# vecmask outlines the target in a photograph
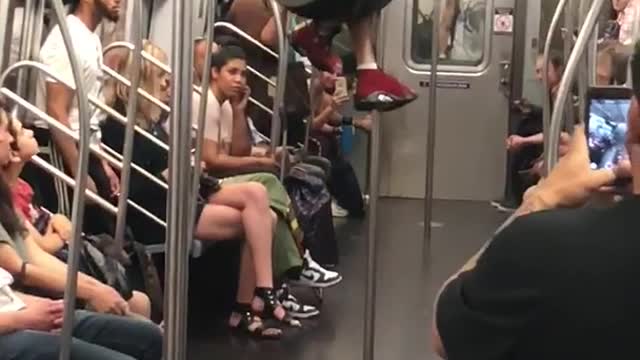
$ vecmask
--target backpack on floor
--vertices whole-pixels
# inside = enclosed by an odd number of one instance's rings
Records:
[[[331,197],[322,179],[316,176],[300,167],[294,167],[288,176],[283,180],[304,235],[304,245],[310,252],[314,260],[323,266],[330,265],[338,265],[338,249],[331,210]]]

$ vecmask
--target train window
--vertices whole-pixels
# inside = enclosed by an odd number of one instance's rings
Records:
[[[440,64],[445,65],[476,67],[482,63],[487,43],[486,39],[487,27],[487,12],[488,0],[435,0],[441,1],[440,32],[439,46]],[[413,7],[411,58],[412,62],[419,65],[431,63],[432,31],[432,15],[434,0],[416,0]]]

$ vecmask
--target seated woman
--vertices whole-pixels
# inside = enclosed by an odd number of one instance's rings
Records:
[[[38,144],[34,138],[31,130],[24,129],[19,121],[12,121],[9,126],[9,132],[14,140],[11,145],[13,153],[10,163],[1,169],[0,173],[11,189],[15,209],[22,221],[28,224],[27,230],[39,248],[34,256],[49,258],[64,247],[70,239],[71,233],[71,222],[63,215],[52,215],[47,224],[40,224],[45,230],[44,234],[37,230],[30,213],[24,214],[25,208],[32,203],[23,203],[22,199],[29,194],[34,194],[30,186],[19,177],[23,167],[38,151]],[[148,319],[151,315],[151,304],[148,296],[138,291],[133,291],[131,298],[126,299],[132,312]],[[20,208],[15,201],[16,196],[20,199]],[[6,116],[1,112],[0,116]],[[28,208],[37,211],[32,207]]]
[[[230,326],[266,337],[278,337],[281,333],[273,329],[264,329],[255,314],[269,315],[291,326],[299,326],[299,322],[292,319],[276,298],[273,286],[272,247],[277,269],[300,266],[301,260],[295,244],[282,244],[277,241],[273,242],[275,215],[270,209],[266,189],[261,184],[253,183],[221,185],[214,179],[206,176],[202,178],[196,216],[195,237],[203,241],[218,241],[245,238],[240,268],[240,277],[235,310],[230,319]],[[166,218],[166,190],[134,170],[131,174],[130,185],[130,198],[160,218]],[[157,178],[164,179],[168,173],[167,152],[137,132],[134,139],[133,163],[142,167]],[[152,63],[142,60],[140,87],[162,101],[168,102],[170,93],[169,76]],[[141,97],[138,101],[136,123],[139,127],[165,141],[167,136],[161,122],[162,116],[160,109]],[[123,147],[123,126],[112,118],[108,118],[103,128],[104,142],[117,151],[121,151]],[[164,238],[164,230],[144,215],[131,208],[128,212],[128,222],[136,232],[158,231],[159,238]],[[114,92],[113,107],[124,114],[129,98],[129,88],[119,85]],[[161,49],[146,40],[142,49],[166,64],[166,55]],[[128,58],[123,75],[130,78],[132,59]]]
[[[26,230],[23,239],[0,238],[0,266],[13,274],[22,271],[24,276],[20,279],[24,286],[32,287],[35,291],[53,296],[63,294],[65,284],[67,267],[64,263],[47,251],[58,250],[64,245],[62,237],[51,229],[44,237],[38,232],[30,221],[18,213],[19,219]],[[100,312],[110,312],[125,315],[140,315],[146,318],[150,317],[150,300],[145,294],[134,291],[130,299],[124,299],[112,288],[84,274],[80,274],[78,281],[78,297],[87,303],[90,308]],[[10,159],[8,163],[0,165],[0,178],[10,186],[18,182],[18,176],[22,167],[34,154],[34,149],[39,149],[30,130],[23,129],[20,123],[16,121],[11,123],[6,113],[0,109],[0,123],[12,130],[10,144],[15,148],[21,145],[21,150],[10,153]],[[15,209],[13,198],[10,205]],[[28,267],[20,268],[28,263]]]

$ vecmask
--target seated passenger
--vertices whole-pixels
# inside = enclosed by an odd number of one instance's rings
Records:
[[[637,101],[640,95],[640,46],[632,66],[635,93],[629,113],[629,123],[626,145],[631,161],[615,169],[591,170],[584,126],[577,126],[568,152],[549,175],[526,194],[524,203],[517,212],[518,217],[445,283],[436,301],[433,332],[435,350],[446,359],[596,359],[611,358],[613,354],[623,354],[627,359],[640,356],[633,332],[640,318],[636,305],[640,296],[640,287],[634,280],[638,272],[637,260],[640,255],[639,228],[637,218],[640,208],[640,109]],[[626,200],[607,208],[581,208],[594,193],[615,180],[633,175],[632,192]]]
[[[219,241],[245,239],[242,254],[236,306],[229,320],[229,326],[260,337],[277,338],[282,334],[278,329],[265,329],[260,318],[254,315],[273,317],[284,323],[299,327],[299,322],[292,319],[276,298],[273,282],[275,272],[287,270],[301,265],[298,250],[294,243],[285,243],[273,238],[275,214],[269,209],[269,200],[264,187],[260,183],[226,184],[208,176],[203,176],[198,201],[195,226],[195,238],[204,241]],[[166,218],[166,190],[134,170],[130,180],[130,198],[162,219]],[[134,151],[132,161],[160,179],[165,179],[168,174],[168,153],[156,144],[137,132],[134,138]],[[170,87],[168,75],[150,62],[142,60],[140,87],[162,101],[169,101]],[[137,125],[146,131],[166,141],[167,135],[162,127],[162,113],[156,106],[141,97],[138,101]],[[123,150],[124,128],[116,119],[108,118],[104,127],[105,141],[117,151]],[[134,230],[142,232],[152,231],[159,226],[132,207],[128,212],[128,218]],[[120,83],[115,90],[114,109],[125,114],[129,98],[129,89]],[[166,53],[150,42],[145,40],[142,49],[164,63],[168,62]],[[130,78],[132,73],[132,58],[130,54],[121,71],[122,75]]]
[[[64,304],[62,300],[55,301],[47,298],[32,296],[12,291],[13,276],[0,267],[0,347],[2,351],[0,359],[24,359],[55,360],[59,358],[61,340],[59,331],[63,323]],[[70,359],[112,360],[162,360],[163,339],[161,331],[158,327],[146,322],[109,315],[97,314],[84,311],[76,311],[74,318],[73,338],[70,349]],[[4,225],[18,219],[12,214],[15,219],[9,219],[6,212],[11,210],[3,205],[2,232],[9,235]]]
[[[40,234],[28,220],[18,213],[21,228],[26,230],[11,237],[0,238],[0,266],[13,274],[22,274],[19,279],[23,285],[32,288],[39,293],[44,293],[53,296],[58,296],[64,292],[66,278],[67,266],[57,258],[45,250],[49,247],[63,246],[51,243],[57,239],[62,240],[59,236],[53,235],[46,239]],[[112,288],[87,275],[80,273],[78,279],[78,298],[85,301],[89,307],[98,312],[108,312],[123,315],[139,314],[146,318],[150,317],[150,304],[149,299],[145,294],[135,291],[130,299],[124,299]],[[9,144],[15,146],[24,146],[20,151],[11,153],[9,162],[0,164],[0,177],[5,184],[17,183],[19,171],[34,154],[30,151],[38,148],[31,131],[23,129],[19,123],[9,132],[10,136]],[[8,117],[4,111],[0,110],[0,125],[10,130],[15,124],[10,124]],[[15,209],[11,198],[10,206]],[[10,191],[7,195],[11,196]]]
[[[344,105],[348,99],[348,95],[332,95],[336,86],[336,77],[330,73],[322,72],[318,78],[311,82],[311,96],[318,98],[315,102],[316,107],[313,111],[313,115],[311,136],[319,142],[322,151],[321,155],[331,161],[331,173],[329,178],[328,185],[331,195],[335,198],[335,202],[332,206],[335,218],[341,215],[347,216],[360,217],[364,216],[364,203],[361,189],[351,165],[342,154],[340,147],[339,136],[342,132],[343,125],[356,125],[364,123],[367,117],[349,118],[342,114]]]
[[[332,40],[335,35],[341,31],[342,24],[346,23],[351,34],[352,46],[357,62],[357,89],[355,93],[355,105],[358,110],[368,111],[372,110],[383,111],[392,111],[413,101],[418,97],[416,93],[393,77],[386,74],[378,67],[374,51],[374,38],[373,21],[376,13],[386,7],[391,0],[278,0],[295,14],[314,20],[302,24],[291,34],[291,45],[303,55],[308,57],[313,66],[321,70],[338,75],[342,74],[342,60],[331,51]]]
[[[223,183],[243,183],[256,180],[266,186],[270,199],[271,206],[279,214],[278,229],[279,236],[291,239],[298,222],[291,208],[291,201],[284,186],[274,174],[279,173],[279,165],[274,156],[251,156],[252,145],[245,111],[249,95],[246,79],[246,56],[242,49],[233,45],[221,47],[219,51],[212,56],[211,83],[208,98],[202,158],[208,172],[224,178]],[[312,259],[312,255],[307,250],[304,257],[304,267],[291,271],[287,277],[300,285],[323,288],[337,285],[343,279],[338,273],[324,269]],[[200,95],[193,94],[194,123],[200,104]]]
[[[72,223],[64,214],[52,214],[34,203],[34,192],[30,184],[19,177],[26,163],[39,151],[37,142],[33,136],[33,131],[22,128],[22,124],[18,121],[12,121],[9,130],[15,141],[11,144],[14,155],[11,163],[4,168],[3,173],[12,193],[14,206],[19,216],[30,223],[42,236],[35,236],[39,246],[45,251],[51,254],[55,254],[63,248],[71,238]]]

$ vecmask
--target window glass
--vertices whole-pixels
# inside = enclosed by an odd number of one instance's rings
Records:
[[[429,64],[431,59],[433,8],[434,1],[440,1],[441,16],[438,20],[440,27],[439,52],[440,60],[442,65],[477,66],[481,64],[484,56],[485,46],[487,7],[488,0],[416,0],[414,4],[412,34],[411,59],[418,64]]]

